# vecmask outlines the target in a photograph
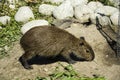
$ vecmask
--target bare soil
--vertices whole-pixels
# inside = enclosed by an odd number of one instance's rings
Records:
[[[92,47],[95,53],[95,57],[94,61],[88,62],[82,62],[78,61],[77,63],[73,64],[74,69],[81,75],[85,75],[91,77],[93,77],[93,75],[98,75],[103,76],[107,79],[105,80],[120,80],[120,59],[116,58],[115,55],[114,51],[112,50],[102,35],[97,30],[95,26],[96,25],[91,25],[86,27],[80,24],[73,24],[71,27],[66,29],[67,31],[71,33],[77,37],[84,36],[86,40]],[[9,56],[5,57],[2,59],[0,59],[0,80],[18,80],[16,79],[23,80],[34,79],[38,76],[47,76],[49,74],[53,72],[56,67],[57,66],[61,66],[57,63],[59,62],[63,64],[63,65],[67,65],[69,63],[62,61],[55,61],[53,60],[47,63],[48,60],[39,60],[38,63],[35,63],[32,65],[34,69],[32,70],[28,70],[24,69],[22,65],[20,64],[19,59],[19,58],[24,52],[21,47],[18,40],[18,42],[15,43],[13,48],[8,52]],[[45,64],[42,62],[46,62]]]

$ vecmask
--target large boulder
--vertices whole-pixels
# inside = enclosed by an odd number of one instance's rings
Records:
[[[34,18],[34,16],[32,10],[29,8],[31,7],[25,6],[21,7],[20,7],[15,15],[15,20],[19,22],[25,22],[29,21],[30,18]]]
[[[49,23],[45,20],[34,20],[32,21],[31,21],[23,25],[21,29],[22,34],[24,34],[30,29],[37,26],[48,25]]]
[[[53,10],[57,7],[56,6],[45,4],[43,4],[39,6],[39,12],[45,15],[52,15]]]
[[[81,23],[88,22],[89,22],[89,19],[91,15],[91,14],[95,13],[88,7],[90,6],[84,5],[79,5],[81,6],[76,6],[75,9],[75,17],[79,20],[80,20]]]
[[[9,22],[10,22],[10,17],[8,16],[1,16],[0,19],[0,24],[1,22],[4,26],[5,25]]]
[[[63,19],[71,17],[73,17],[73,13],[74,14],[73,8],[70,1],[68,0],[66,0],[66,1],[61,4],[61,5],[56,8],[55,9],[53,12],[53,16],[57,19]]]
[[[88,3],[88,0],[70,0],[73,7],[75,7],[79,5],[84,5]]]

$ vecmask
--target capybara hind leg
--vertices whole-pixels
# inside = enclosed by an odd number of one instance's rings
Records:
[[[62,54],[63,57],[71,64],[73,64],[77,62],[71,58],[70,55],[71,54]]]
[[[29,65],[27,61],[33,57],[34,57],[34,52],[29,52],[31,51],[27,52],[24,52],[26,53],[22,55],[19,60],[25,69],[33,69],[33,67]]]

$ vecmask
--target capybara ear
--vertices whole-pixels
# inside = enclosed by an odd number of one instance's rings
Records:
[[[84,40],[86,39],[82,36],[81,35],[80,39]]]

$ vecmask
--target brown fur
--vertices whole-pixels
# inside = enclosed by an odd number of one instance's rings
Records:
[[[70,56],[71,52],[72,53],[78,57],[79,58],[80,58],[90,61],[94,59],[94,53],[92,49],[88,43],[87,43],[83,37],[82,37],[79,39],[74,36],[66,31],[53,26],[38,26],[40,27],[35,27],[31,29],[27,32],[25,33],[21,39],[20,43],[24,50],[25,50],[25,54],[22,55],[20,59],[21,62],[26,69],[30,69],[31,67],[32,66],[28,65],[27,60],[28,60],[37,55],[48,57],[52,56],[53,57],[57,56],[59,54],[61,55],[68,60],[69,63],[73,63],[75,62]]]

